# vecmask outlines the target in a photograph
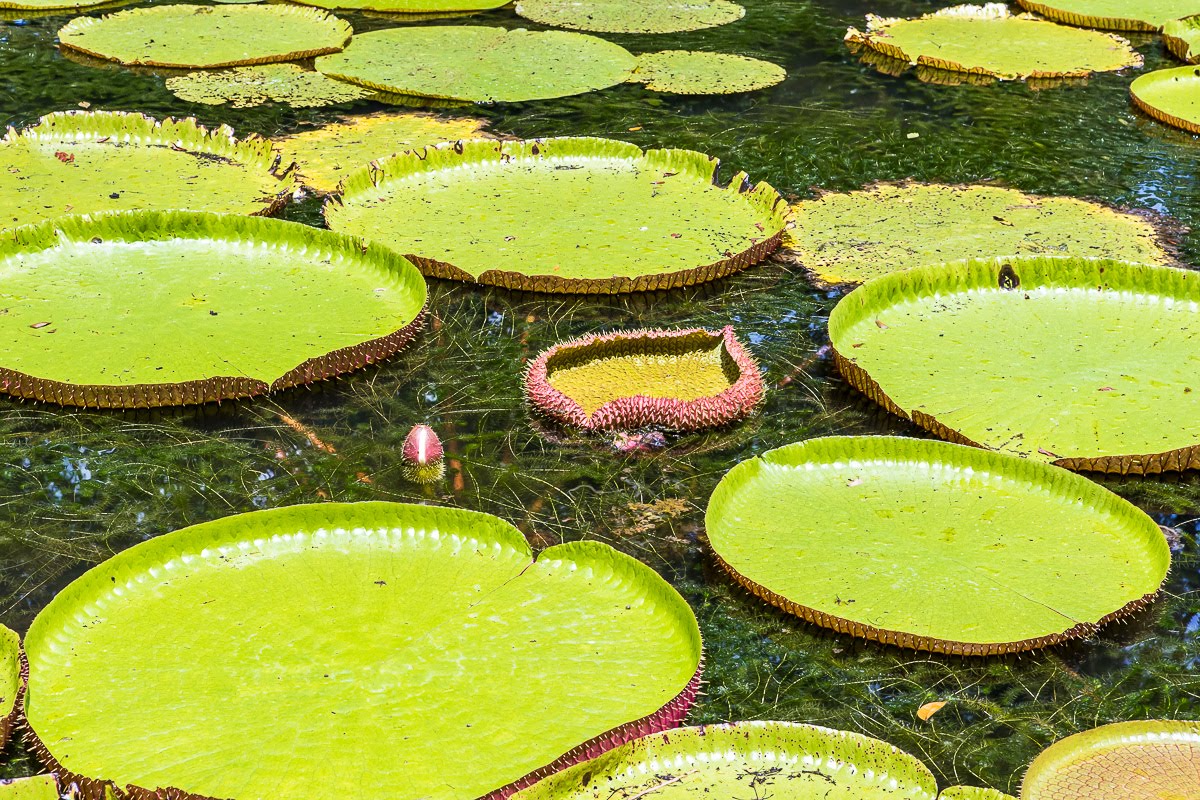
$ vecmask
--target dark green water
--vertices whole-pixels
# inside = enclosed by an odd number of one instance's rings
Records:
[[[431,287],[432,324],[414,346],[388,364],[330,384],[247,404],[167,414],[76,413],[0,399],[0,620],[20,630],[73,577],[119,550],[172,529],[242,511],[326,499],[435,501],[495,513],[519,525],[538,546],[583,538],[602,540],[642,559],[669,578],[692,603],[707,639],[707,686],[691,722],[784,718],[878,735],[922,758],[945,784],[959,781],[1015,791],[1024,767],[1048,742],[1117,719],[1200,716],[1200,562],[1196,541],[1200,483],[1195,476],[1104,482],[1186,536],[1161,603],[1095,640],[1018,658],[977,661],[898,651],[824,633],[765,607],[729,584],[704,553],[702,522],[707,497],[725,470],[744,458],[791,441],[832,433],[920,433],[853,394],[818,354],[836,295],[815,290],[785,267],[768,264],[716,285],[672,294],[604,299],[524,295],[436,282]],[[697,47],[767,58],[788,67],[789,80],[773,90],[733,98],[677,99],[628,86],[565,100],[479,109],[496,131],[525,136],[585,134],[703,150],[791,195],[906,177],[953,182],[996,180],[1027,191],[1083,196],[1170,213],[1188,225],[1200,225],[1200,142],[1142,117],[1127,104],[1128,76],[1101,76],[1082,86],[1035,92],[1022,85],[944,87],[880,75],[846,53],[840,38],[866,11],[903,16],[931,10],[935,3],[895,0],[746,0],[747,18],[724,28],[674,36],[612,38],[634,51]],[[731,321],[760,358],[771,390],[762,414],[729,432],[680,438],[658,455],[619,455],[602,443],[559,443],[545,438],[523,407],[519,378],[523,361],[563,336],[629,326],[721,325]],[[182,103],[164,90],[162,76],[75,64],[56,52],[54,33],[70,15],[0,24],[0,109],[4,123],[23,126],[46,112],[79,107],[185,115],[269,136],[374,107],[369,104],[313,112],[278,108],[231,110]],[[430,494],[405,483],[398,468],[399,445],[411,424],[424,421],[436,427],[450,454],[450,478]],[[281,413],[303,422],[337,453],[321,450],[282,421]],[[19,744],[9,745],[9,775],[36,769]],[[508,9],[455,22],[522,25]],[[932,699],[952,701],[929,724],[918,721],[915,709]],[[1156,39],[1140,44],[1149,69],[1167,62]],[[288,209],[289,218],[316,223],[318,208],[312,201]],[[348,14],[357,31],[392,25],[382,19]],[[1184,239],[1185,256],[1200,257],[1200,239]]]

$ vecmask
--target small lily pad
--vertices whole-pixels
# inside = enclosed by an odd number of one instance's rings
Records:
[[[352,31],[349,24],[323,11],[284,4],[258,5],[167,5],[133,9],[97,17],[78,17],[59,30],[60,46],[122,64],[191,68],[210,68],[287,61],[340,51],[350,39]]]
[[[1142,65],[1142,57],[1121,37],[1102,32],[1076,29],[1037,19],[1028,15],[1013,15],[1005,4],[991,3],[981,6],[955,6],[912,19],[884,18],[868,14],[866,33],[850,27],[844,39],[854,53],[865,48],[913,65],[990,76],[1002,80],[1061,77],[1083,77],[1095,72],[1113,71]]]
[[[228,104],[235,108],[252,107],[275,102],[298,108],[320,107],[375,98],[378,93],[353,84],[331,79],[321,73],[306,69],[294,64],[263,64],[216,71],[198,71],[166,79],[166,88],[182,100],[209,105]]]
[[[727,94],[754,91],[778,84],[786,78],[786,70],[769,62],[738,55],[692,51],[662,51],[638,56],[632,80],[643,83],[652,91],[686,95]]]
[[[648,34],[690,31],[728,24],[741,19],[746,12],[743,7],[728,0],[518,0],[515,7],[516,13],[525,18],[542,24],[592,32]]]
[[[1084,27],[1131,31],[1159,31],[1169,20],[1200,13],[1200,0],[1015,0],[1021,7],[1053,21]]]
[[[1190,132],[1200,134],[1200,67],[1190,65],[1181,67],[1153,71],[1142,75],[1133,81],[1130,87],[1131,98],[1137,107],[1156,120]]]
[[[56,776],[50,774],[6,780],[0,780],[0,800],[61,800]]]
[[[1200,61],[1200,14],[1177,19],[1170,20],[1163,26],[1162,33],[1164,43],[1173,55],[1189,64],[1194,64]]]

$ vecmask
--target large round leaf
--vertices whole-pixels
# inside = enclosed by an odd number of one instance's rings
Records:
[[[683,51],[676,50],[643,54],[637,57],[637,64],[632,80],[643,83],[652,91],[677,94],[728,94],[753,91],[773,86],[785,80],[787,71],[773,63],[738,55],[698,51]]]
[[[919,760],[880,740],[854,733],[803,724],[754,721],[678,729],[642,738],[551,777],[514,795],[512,800],[607,800],[649,797],[659,800],[725,800],[780,797],[789,800],[933,800],[936,794],[935,778]]]
[[[410,263],[387,250],[306,226],[269,219],[198,213],[131,212],[93,217],[69,217],[0,234],[0,277],[5,288],[0,334],[9,342],[0,361],[0,392],[69,405],[129,407],[187,404],[254,395],[326,378],[370,364],[396,352],[417,332],[426,295],[424,281]]]
[[[844,297],[830,317],[829,330],[838,366],[850,383],[889,409],[946,438],[1056,463],[1066,468],[1140,474],[1200,467],[1200,312],[1200,272],[1103,260],[1030,258],[913,269],[879,278]]]
[[[990,655],[1038,648],[1092,633],[1101,625],[1146,605],[1158,591],[1170,564],[1169,546],[1155,522],[1136,507],[1085,478],[1039,462],[942,442],[888,437],[831,437],[785,446],[738,465],[723,478],[710,499],[706,515],[707,536],[721,565],[754,594],[811,622],[842,632],[900,646],[965,655]]]
[[[1157,120],[1193,133],[1200,133],[1200,66],[1185,66],[1149,72],[1140,76],[1132,82],[1130,89],[1132,100],[1137,107]]]
[[[560,97],[606,88],[627,81],[634,67],[634,57],[624,48],[593,36],[559,31],[536,32],[488,27],[456,26],[431,26],[386,29],[356,36],[344,52],[316,59],[316,68],[333,77],[388,92],[476,102],[513,102]]]
[[[254,138],[238,141],[228,126],[208,131],[190,119],[157,121],[143,115],[111,112],[69,112],[47,115],[35,126],[18,132],[10,130],[0,143],[6,167],[0,171],[0,193],[4,198],[4,216],[0,218],[0,228],[38,222],[62,215],[124,210],[171,209],[258,214],[269,214],[285,202],[294,187],[294,176],[275,172],[270,142]]]
[[[300,506],[236,516],[171,533],[125,551],[77,579],[38,615],[25,639],[30,671],[25,712],[43,758],[75,776],[150,789],[169,787],[203,797],[257,800],[287,797],[340,800],[373,792],[431,800],[470,800],[547,768],[678,722],[697,689],[701,647],[698,624],[684,600],[651,569],[601,543],[583,542],[551,547],[535,559],[520,532],[494,516],[464,510],[385,503]]]
[[[953,786],[942,791],[938,796],[938,800],[1016,800],[1016,798],[994,789],[978,787],[960,786]]]
[[[345,10],[375,12],[402,17],[406,15],[429,15],[426,19],[458,16],[458,12],[474,12],[494,9],[506,5],[506,0],[292,0],[307,5],[336,10]],[[394,21],[398,17],[390,17]]]
[[[58,784],[54,775],[39,775],[34,777],[19,778],[11,780],[0,780],[0,800],[60,800],[60,796]]]
[[[234,108],[251,107],[274,103],[281,103],[297,108],[309,108],[340,104],[375,98],[378,93],[360,86],[329,78],[321,73],[288,63],[255,65],[223,70],[202,70],[168,78],[165,83],[167,89],[184,101],[212,105],[230,104]]]
[[[60,29],[58,36],[62,46],[96,57],[124,64],[176,67],[217,67],[286,61],[340,51],[353,33],[349,24],[323,11],[284,4],[262,5],[226,5],[167,5],[127,10],[100,17],[78,17]]]
[[[518,0],[514,9],[520,16],[542,24],[587,31],[614,33],[669,33],[695,30],[728,24],[742,18],[746,12],[743,7],[728,0]]]
[[[778,245],[785,224],[783,199],[765,182],[752,188],[740,173],[725,187],[714,184],[719,161],[703,154],[680,150],[641,150],[632,144],[604,139],[565,138],[527,141],[472,141],[396,155],[354,172],[343,183],[344,198],[333,198],[324,211],[330,228],[370,238],[409,256],[426,274],[529,290],[603,293],[672,288],[717,279],[765,259]]]
[[[1168,21],[1200,12],[1200,0],[1016,0],[1022,7],[1055,21],[1079,26],[1134,31],[1158,31]]]
[[[0,624],[0,749],[6,745],[11,734],[14,721],[18,714],[18,701],[23,689],[23,683],[21,661],[21,645],[18,633]]]

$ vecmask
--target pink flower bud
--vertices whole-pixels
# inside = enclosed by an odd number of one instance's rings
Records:
[[[413,427],[405,439],[402,450],[402,457],[405,463],[411,466],[425,466],[441,460],[443,456],[443,449],[439,439],[436,434],[428,425],[418,424]]]

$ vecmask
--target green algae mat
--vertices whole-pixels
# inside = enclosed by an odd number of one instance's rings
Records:
[[[981,6],[956,6],[912,19],[884,18],[869,14],[865,33],[850,27],[844,39],[854,53],[866,49],[907,64],[1006,80],[1039,78],[1084,77],[1094,72],[1108,72],[1142,65],[1142,58],[1125,40],[1111,34],[1062,26],[1023,15],[1013,15],[1005,4],[994,3]]]
[[[1026,774],[1021,789],[1021,800],[1094,800],[1098,798],[1120,798],[1124,800],[1189,800],[1200,796],[1200,722],[1147,720],[1110,724],[1063,739],[1045,750],[1032,764]]]
[[[1130,91],[1133,104],[1156,120],[1193,133],[1200,133],[1200,67],[1184,66],[1149,72],[1140,76],[1131,83]]]
[[[417,333],[426,297],[425,282],[409,262],[384,249],[307,226],[260,218],[184,212],[126,212],[118,214],[66,218],[0,233],[0,274],[4,287],[0,328],[9,343],[0,362],[0,393],[68,405],[110,407],[136,407],[190,404],[257,395],[330,377],[376,362],[396,352]]]
[[[701,644],[697,622],[685,600],[653,570],[601,543],[581,542],[551,547],[535,558],[520,531],[495,516],[457,509],[374,502],[296,506],[235,516],[173,532],[127,549],[78,578],[38,614],[25,639],[30,674],[25,709],[40,757],[64,775],[181,798],[194,796],[251,800],[279,797],[338,800],[360,795],[364,787],[403,787],[403,796],[433,800],[468,800],[680,721],[698,688]]]
[[[777,65],[757,59],[737,55],[697,51],[662,51],[639,55],[634,73],[631,80],[645,84],[649,90],[666,93],[695,95],[712,94],[728,94],[760,90],[780,83],[786,79],[786,71]]]
[[[936,782],[929,770],[917,759],[880,740],[854,733],[795,723],[751,721],[672,730],[639,739],[551,777],[514,795],[512,800],[606,800],[651,797],[655,800],[693,800],[698,797],[725,798],[777,797],[800,800],[935,800]]]
[[[295,60],[340,51],[350,39],[352,31],[349,24],[323,11],[291,5],[167,5],[121,11],[101,17],[78,17],[59,30],[60,46],[98,58],[123,64],[191,68],[208,68]]]
[[[728,0],[518,0],[515,6],[516,13],[524,18],[546,25],[586,31],[611,33],[656,34],[689,31],[729,24],[742,18],[746,12],[743,7]]]
[[[1105,257],[1141,263],[1166,264],[1173,262],[1164,245],[1172,227],[1166,220],[1120,210],[1072,197],[1040,197],[1005,188],[979,185],[965,186],[912,183],[879,183],[858,191],[840,193],[828,192],[792,206],[794,227],[786,233],[780,257],[803,268],[812,280],[820,286],[860,283],[874,277],[910,267],[978,258],[1033,255]]]
[[[273,103],[281,103],[296,108],[314,108],[375,98],[377,93],[363,87],[331,79],[320,73],[291,63],[257,65],[221,70],[191,72],[185,75],[166,78],[166,88],[182,100],[209,105],[229,104],[233,108],[253,107]]]
[[[750,187],[744,173],[733,176],[727,186],[715,183],[719,161],[691,150],[642,150],[631,144],[606,139],[566,138],[522,141],[468,141],[390,157],[350,174],[343,183],[343,194],[325,205],[325,218],[331,229],[365,237],[408,255],[427,275],[536,291],[610,293],[673,288],[717,279],[765,259],[778,245],[785,223],[785,205],[774,189],[763,183]]]
[[[710,498],[705,521],[709,543],[721,566],[750,592],[808,621],[844,633],[899,646],[962,655],[994,655],[1038,648],[1094,633],[1102,625],[1147,605],[1160,589],[1171,560],[1166,540],[1152,519],[1131,504],[1081,476],[1039,462],[943,442],[891,437],[830,437],[784,446],[739,464],[725,475]]]
[[[1158,31],[1170,20],[1200,13],[1200,0],[1016,0],[1020,6],[1054,21],[1078,26],[1133,31]]]
[[[875,279],[843,298],[830,316],[829,329],[837,366],[848,381],[884,407],[945,438],[1057,464],[1070,469],[1139,474],[1200,468],[1200,352],[1195,345],[1200,338],[1200,272],[1103,260],[1029,258],[915,268]]]
[[[31,777],[0,781],[0,800],[60,800],[59,788],[56,778],[52,775],[39,775]]]

